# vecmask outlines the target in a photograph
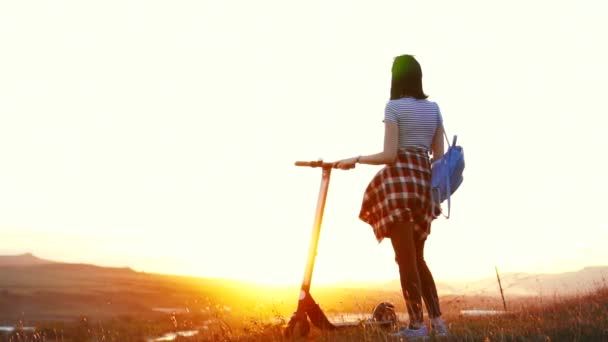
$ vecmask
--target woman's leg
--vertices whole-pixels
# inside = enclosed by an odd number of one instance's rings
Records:
[[[396,222],[390,228],[390,239],[395,252],[395,259],[399,268],[401,286],[407,309],[410,320],[410,325],[415,328],[423,324],[422,299],[421,281],[418,269],[416,245],[414,239],[414,224],[409,222]]]
[[[441,316],[441,312],[439,302],[437,291],[433,276],[424,259],[424,250],[425,240],[415,240],[417,267],[421,283],[422,294],[428,314],[429,318],[433,319]]]

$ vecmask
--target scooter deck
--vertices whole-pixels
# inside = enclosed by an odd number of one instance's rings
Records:
[[[369,327],[367,326],[373,327],[371,326],[382,327],[388,327],[396,323],[393,321],[383,321],[365,320],[361,320],[363,321],[341,322],[332,322],[332,325],[339,329],[339,328],[358,327],[364,326]]]

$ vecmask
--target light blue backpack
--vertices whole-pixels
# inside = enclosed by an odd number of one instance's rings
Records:
[[[443,203],[446,199],[448,203],[448,214],[445,218],[449,218],[450,214],[451,201],[450,197],[459,187],[463,181],[463,173],[465,165],[464,158],[464,152],[462,147],[457,145],[457,136],[455,135],[451,145],[444,128],[444,133],[448,146],[446,153],[438,160],[434,161],[431,166],[432,172],[431,193],[434,203]],[[441,123],[443,127],[442,119]]]

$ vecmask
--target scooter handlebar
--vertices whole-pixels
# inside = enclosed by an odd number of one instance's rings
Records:
[[[295,166],[306,167],[314,167],[331,168],[335,168],[337,164],[333,163],[328,163],[320,160],[318,161],[297,161],[295,162]]]

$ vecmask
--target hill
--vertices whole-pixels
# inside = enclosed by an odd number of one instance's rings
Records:
[[[553,274],[507,273],[500,275],[503,288],[505,295],[518,296],[552,296],[556,295],[569,296],[589,293],[595,291],[599,288],[608,286],[608,266],[594,266],[575,271]],[[437,282],[438,291],[440,295],[468,295],[491,296],[500,296],[497,278],[493,276],[473,281],[461,282]],[[399,280],[394,280],[389,283],[388,287],[399,290],[400,286]]]
[[[30,253],[18,255],[0,256],[0,267],[5,266],[19,266],[38,265],[51,264],[56,262],[48,260],[42,259],[36,257]]]
[[[263,286],[235,280],[215,279],[177,276],[137,272],[129,268],[102,267],[88,264],[59,263],[41,259],[29,254],[17,256],[0,256],[0,323],[18,319],[39,320],[69,320],[84,316],[104,318],[123,315],[144,316],[170,312],[189,312],[204,315],[221,311],[230,312],[233,316],[246,315],[266,319],[289,316],[296,307],[298,286]],[[608,272],[608,267],[589,267],[579,271],[557,274],[533,274],[515,273],[501,275],[506,297],[525,295],[533,296],[561,294],[566,295],[582,293],[604,283],[603,278]],[[354,286],[345,283],[332,286],[314,286],[311,293],[328,314],[337,314],[345,312],[370,312],[377,303],[387,300],[395,303],[400,310],[404,309],[398,280],[380,284],[367,283]],[[473,304],[477,307],[501,303],[492,298],[490,302],[476,302],[472,297],[482,298],[500,296],[495,278],[488,278],[465,283],[438,283],[441,300],[450,305],[457,311]],[[455,305],[463,296],[468,296],[469,303]]]
[[[517,272],[500,274],[502,284],[505,295],[518,296],[552,296],[556,295],[567,296],[586,294],[603,287],[608,287],[608,266],[590,266],[576,271],[557,273],[529,273]],[[440,296],[473,296],[494,297],[501,296],[496,276],[493,275],[489,277],[467,281],[435,281]],[[351,282],[345,281],[334,284],[339,287],[376,289],[390,291],[400,291],[400,279],[395,279],[388,282]]]
[[[195,312],[203,315],[225,311],[236,313],[252,313],[266,303],[277,302],[276,309],[285,314],[291,310],[297,295],[297,289],[292,287],[269,288],[234,280],[189,277],[137,272],[129,268],[105,267],[86,264],[47,262],[32,255],[23,256],[0,256],[3,263],[0,267],[0,325],[17,320],[39,321],[58,320],[72,320],[84,316],[101,319],[126,315],[141,317],[164,315],[173,312]]]

